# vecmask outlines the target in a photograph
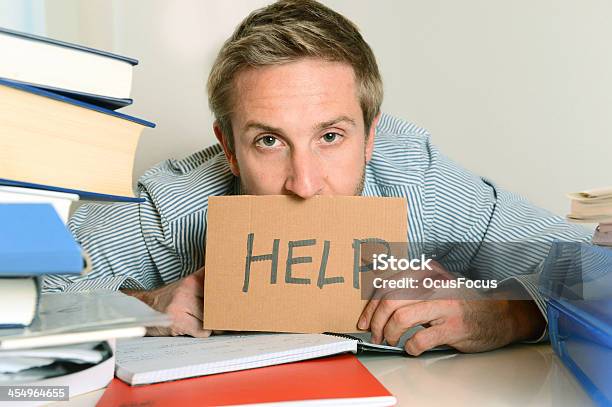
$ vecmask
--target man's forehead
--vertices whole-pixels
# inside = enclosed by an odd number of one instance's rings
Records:
[[[328,99],[332,95],[355,94],[356,88],[355,76],[352,67],[346,64],[321,60],[304,59],[295,62],[279,65],[249,69],[239,72],[234,79],[234,88],[238,101],[247,99],[256,100],[261,103],[282,99],[301,98],[316,99],[322,97]]]
[[[241,128],[254,127],[255,125],[278,126],[275,122],[281,119],[292,121],[301,119],[308,120],[310,126],[328,127],[334,123],[343,122],[347,125],[356,125],[362,116],[357,91],[356,83],[352,67],[342,63],[327,62],[322,60],[301,60],[293,63],[244,71],[237,76],[234,89],[234,117],[240,123],[235,123]]]
[[[316,58],[308,57],[285,63],[263,66],[242,69],[237,72],[235,78],[238,82],[251,81],[255,79],[264,81],[269,80],[284,80],[289,79],[293,81],[307,80],[314,75],[326,74],[329,75],[341,75],[354,80],[355,76],[353,67],[348,63],[336,61],[330,61],[320,58]]]

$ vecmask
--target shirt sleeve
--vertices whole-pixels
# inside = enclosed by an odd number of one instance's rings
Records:
[[[144,203],[87,203],[79,207],[69,221],[68,226],[78,242],[91,260],[91,272],[86,275],[74,276],[46,275],[43,281],[43,291],[83,291],[97,289],[107,289],[111,290],[126,289],[148,290],[164,284],[160,269],[180,269],[181,265],[171,238],[165,229],[164,222],[147,191],[141,184],[139,188],[139,196],[144,199]]]
[[[539,292],[537,286],[540,271],[553,240],[568,241],[588,241],[590,237],[586,229],[566,222],[563,218],[535,206],[519,195],[505,191],[487,179],[477,176],[462,168],[443,155],[427,141],[425,154],[429,155],[429,165],[425,172],[425,209],[430,212],[424,215],[428,220],[425,231],[426,240],[450,271],[460,273],[471,279],[497,280],[501,286],[513,286],[522,288],[524,296],[535,301],[544,318],[547,319],[545,300]],[[538,341],[546,339],[545,333]]]

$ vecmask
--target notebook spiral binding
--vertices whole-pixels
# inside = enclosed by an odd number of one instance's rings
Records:
[[[323,334],[332,336],[344,338],[358,341],[358,343],[364,343],[364,341],[360,338],[353,336],[349,334],[338,333],[330,332],[324,332]]]

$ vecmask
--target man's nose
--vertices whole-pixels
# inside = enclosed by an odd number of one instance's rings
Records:
[[[306,152],[298,152],[294,151],[291,160],[291,168],[285,184],[285,188],[288,192],[296,195],[304,199],[310,198],[322,192],[324,184],[324,178],[318,157],[310,151]]]

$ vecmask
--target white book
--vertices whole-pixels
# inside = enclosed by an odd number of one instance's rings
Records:
[[[605,188],[600,188],[571,193],[567,194],[570,199],[579,201],[588,202],[604,200],[612,200],[612,187],[603,187]]]
[[[66,90],[91,95],[96,95],[124,99],[130,97],[132,83],[133,67],[138,61],[129,58],[78,45],[43,37],[0,28],[0,53],[2,60],[0,67],[0,77],[51,89]]]
[[[79,195],[70,193],[59,192],[28,188],[21,187],[5,186],[0,185],[0,203],[47,203],[52,205],[64,223],[67,223],[70,212],[71,204],[79,200]]]
[[[68,386],[68,395],[70,399],[79,395],[91,392],[106,387],[114,377],[115,359],[115,339],[110,339],[106,341],[111,352],[111,356],[105,360],[86,369],[73,373],[44,379],[34,380],[16,383],[3,383],[3,385],[46,386]],[[28,401],[25,405],[32,406],[47,405],[50,401]],[[0,401],[0,406],[14,406],[16,402],[4,402]]]
[[[148,337],[118,341],[117,348],[116,374],[118,378],[132,385],[146,384],[261,367],[293,362],[348,352],[357,353],[357,340],[348,339],[321,334],[285,334],[247,333],[232,335],[219,335],[206,338],[168,337]]]
[[[30,324],[36,315],[39,289],[37,279],[32,277],[16,277],[12,278],[0,278],[0,328],[4,328],[8,326],[26,326]]]
[[[143,336],[146,331],[146,327],[159,326],[167,326],[172,322],[167,315],[155,311],[136,298],[114,291],[89,291],[91,292],[43,293],[40,297],[38,314],[30,326],[25,328],[5,329],[0,330],[0,350],[20,349],[53,346],[128,337]]]
[[[54,347],[32,348],[0,351],[0,381],[14,381],[20,379],[20,375],[26,371],[27,374],[31,373],[31,368],[40,368],[32,376],[43,378],[52,376],[46,370],[46,368],[56,362],[66,362],[78,364],[95,364],[104,361],[107,353],[106,349],[99,349],[99,343],[95,342],[88,342],[79,344],[67,345]]]

